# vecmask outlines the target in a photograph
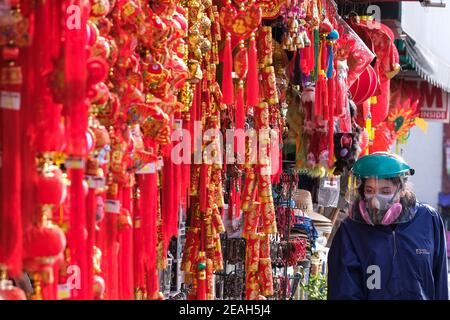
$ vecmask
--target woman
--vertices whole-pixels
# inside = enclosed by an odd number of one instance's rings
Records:
[[[417,202],[415,196],[406,184],[407,176],[414,174],[414,170],[398,156],[390,153],[375,153],[361,158],[355,163],[352,172],[356,180],[349,217],[342,222],[333,240],[328,257],[328,299],[340,299],[375,300],[393,299],[448,300],[448,284],[446,246],[444,227],[441,217],[431,206]]]

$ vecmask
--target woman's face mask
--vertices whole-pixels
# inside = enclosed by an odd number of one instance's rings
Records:
[[[377,224],[388,225],[394,222],[399,216],[402,210],[399,194],[400,186],[396,186],[389,180],[385,180],[367,179],[364,190],[364,200],[360,201],[359,205],[361,213],[364,219],[368,224],[375,225]]]

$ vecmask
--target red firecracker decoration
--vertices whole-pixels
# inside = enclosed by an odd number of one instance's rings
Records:
[[[197,300],[206,300],[207,296],[207,286],[206,267],[207,269],[206,257],[205,252],[200,252],[199,255],[198,265],[197,292]]]

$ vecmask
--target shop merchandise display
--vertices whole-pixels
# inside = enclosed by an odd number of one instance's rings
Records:
[[[342,186],[358,156],[377,151],[387,151],[395,142],[404,143],[412,126],[424,126],[416,111],[417,101],[400,94],[398,83],[391,80],[399,70],[398,55],[391,30],[381,23],[376,29],[368,27],[371,18],[354,16],[341,17],[333,0],[149,0],[70,0],[58,1],[0,0],[2,22],[0,26],[1,156],[0,179],[0,299],[211,300],[322,299],[327,288],[321,281],[326,275],[327,244],[340,209],[338,204]],[[25,275],[32,287],[28,291],[17,285]],[[314,180],[315,189],[308,188],[304,175]]]

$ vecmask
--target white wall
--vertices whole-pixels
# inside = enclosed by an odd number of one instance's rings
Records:
[[[438,198],[438,194],[441,190],[443,151],[442,143],[443,139],[443,123],[432,121],[427,121],[429,125],[426,135],[417,127],[413,127],[408,142],[404,145],[400,145],[400,153],[404,158],[415,170],[415,175],[410,178],[413,189],[419,201],[428,203],[437,209]],[[392,150],[395,151],[395,144]]]

